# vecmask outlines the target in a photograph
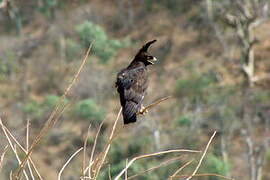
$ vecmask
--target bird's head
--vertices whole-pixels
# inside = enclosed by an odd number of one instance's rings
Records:
[[[152,43],[153,44],[155,41],[156,43],[156,40],[152,40],[152,41],[147,42],[139,51],[135,57],[134,61],[135,59],[135,61],[139,61],[143,62],[146,66],[149,65],[153,65],[157,59],[148,52],[148,49]]]

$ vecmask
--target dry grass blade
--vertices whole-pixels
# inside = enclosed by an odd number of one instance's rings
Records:
[[[111,173],[111,168],[109,164],[109,171],[108,172],[109,180],[112,180]]]
[[[92,149],[90,158],[89,163],[89,164],[86,170],[84,171],[87,171],[87,170],[88,168],[88,176],[89,177],[91,178],[91,172],[92,168],[91,167],[93,163],[93,159],[94,155],[97,142],[98,137],[101,129],[103,125],[104,121],[99,125],[99,127],[95,137],[94,144]],[[85,172],[83,172],[85,173],[87,172]]]
[[[126,168],[125,174],[125,180],[129,179],[128,178],[128,169],[129,168]],[[127,167],[127,166],[128,164],[128,159],[126,159],[126,166]]]
[[[8,141],[9,145],[14,153],[17,160],[20,165],[21,161],[16,150],[16,146],[12,144],[12,142],[5,129],[5,126],[4,126],[2,121],[0,117],[0,125],[3,131],[5,136]],[[24,174],[26,179],[28,180],[29,179],[27,174],[23,169],[23,174]]]
[[[196,174],[192,176],[195,177],[199,177],[212,176],[222,178],[228,180],[234,180],[234,179],[226,177],[221,175],[209,173],[204,173],[206,174]],[[175,178],[183,178],[191,176],[189,175],[177,175],[179,176],[175,176]]]
[[[158,152],[144,155],[138,156],[132,159],[124,169],[116,176],[115,180],[118,180],[125,172],[127,168],[128,168],[137,160],[150,157],[157,156],[170,153],[178,152],[182,152],[197,153],[202,151],[191,150],[183,149],[177,149],[175,150],[170,150]]]
[[[74,153],[72,155],[63,166],[58,174],[58,180],[61,180],[61,176],[64,170],[71,160],[84,148],[82,147],[79,149]]]
[[[8,127],[4,127],[6,126],[2,124],[2,125],[4,128],[4,129],[7,133],[17,145],[26,155],[27,153],[26,149],[24,149],[24,148],[16,139],[7,128]],[[29,159],[31,164],[33,167],[35,171],[38,176],[39,179],[42,180],[43,180],[43,179],[37,169],[31,157]],[[1,117],[0,119],[1,121]]]
[[[203,150],[203,154],[200,159],[198,164],[192,174],[193,175],[191,175],[185,180],[190,180],[197,172],[199,168],[200,167],[202,162],[204,158],[211,143],[216,134],[216,131],[215,131],[208,142],[206,147],[204,151]]]
[[[5,155],[5,154],[7,151],[9,146],[7,145],[6,145],[0,157],[0,173],[2,168]]]
[[[84,168],[85,170],[86,156],[87,145],[87,141],[89,138],[90,131],[91,125],[92,124],[90,124],[87,131],[87,134],[84,141],[83,152],[83,156],[82,171],[82,179],[84,180],[85,178],[85,173]]]
[[[122,109],[121,107],[118,113],[117,117],[115,121],[110,135],[107,145],[104,147],[106,147],[104,153],[101,153],[102,157],[101,158],[101,162],[99,163],[98,164],[96,172],[94,177],[96,177],[93,179],[96,179],[99,174],[100,170],[103,165],[107,155],[111,146],[111,143],[113,138],[117,123],[120,117],[122,110]],[[97,157],[97,161],[99,160]]]
[[[91,44],[87,51],[87,52],[77,72],[74,76],[71,82],[67,88],[66,89],[63,95],[62,95],[55,108],[48,119],[45,124],[42,128],[38,135],[37,135],[29,149],[29,150],[19,167],[16,174],[15,172],[13,176],[13,177],[15,180],[19,180],[22,169],[24,169],[25,163],[26,165],[27,160],[33,151],[34,148],[38,145],[41,140],[47,133],[51,127],[53,127],[66,107],[66,104],[63,105],[66,95],[67,95],[75,83],[79,76],[84,66],[85,65],[91,50],[92,44]],[[60,107],[63,106],[62,108]]]
[[[180,172],[186,167],[194,161],[195,160],[191,160],[189,161],[182,166],[171,176],[170,177],[171,180],[176,177],[176,175]]]
[[[175,162],[176,161],[181,159],[182,158],[181,156],[179,157],[173,158],[163,162],[157,166],[155,166],[139,173],[129,177],[128,179],[131,180],[129,179],[133,179],[139,176],[149,172],[157,169],[161,167]]]
[[[154,107],[162,102],[167,100],[171,98],[171,96],[169,96],[159,99],[151,104],[147,106],[141,111],[136,114],[143,114],[148,110]]]
[[[29,145],[29,129],[30,123],[29,125],[29,120],[27,120],[26,136],[26,150],[28,153]],[[29,172],[31,176],[32,180],[35,180],[35,177],[34,177],[32,169],[30,165],[29,160],[27,160],[27,164],[29,171]]]

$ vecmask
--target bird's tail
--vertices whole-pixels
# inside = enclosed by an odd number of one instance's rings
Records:
[[[133,123],[137,121],[137,114],[138,108],[138,104],[134,103],[136,102],[128,101],[123,108],[122,115],[123,113],[124,124],[126,124]]]

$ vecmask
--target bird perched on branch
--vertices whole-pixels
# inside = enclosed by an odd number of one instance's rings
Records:
[[[123,69],[117,74],[117,78],[116,83],[117,90],[120,96],[120,101],[122,108],[122,112],[124,123],[125,124],[136,122],[137,118],[137,114],[143,114],[147,112],[147,111],[142,104],[142,102],[146,94],[146,90],[148,86],[148,80],[147,69],[148,65],[153,65],[157,59],[153,56],[148,53],[148,48],[157,40],[153,40],[148,42],[141,48],[132,61],[127,67]]]

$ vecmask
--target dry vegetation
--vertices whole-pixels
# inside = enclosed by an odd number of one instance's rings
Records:
[[[270,162],[269,137],[270,132],[269,53],[270,37],[269,0],[168,0],[122,1],[46,0],[21,2],[17,0],[0,0],[0,126],[0,179],[138,179],[142,180],[177,179],[200,179],[210,180],[231,179],[268,180],[270,176],[269,166]],[[114,85],[116,73],[129,62],[142,43],[155,38],[159,42],[150,50],[160,61],[149,69],[150,84],[145,102],[150,112],[145,116],[141,116],[136,124],[123,126],[119,101]]]

